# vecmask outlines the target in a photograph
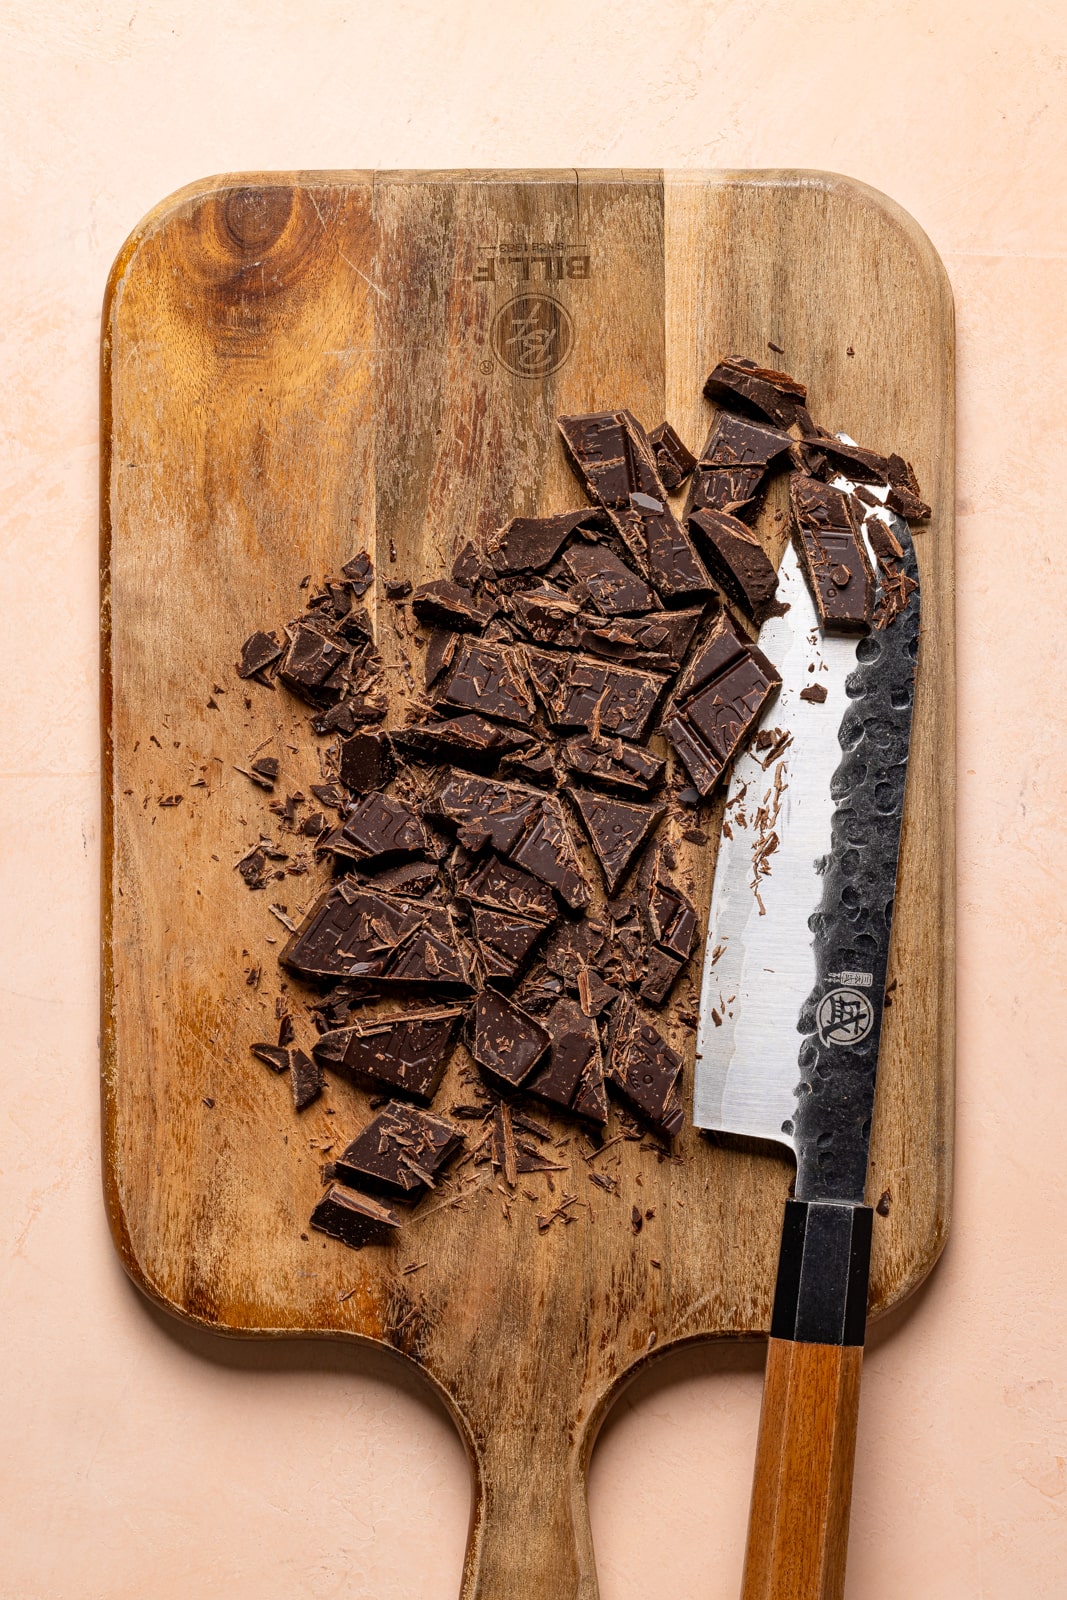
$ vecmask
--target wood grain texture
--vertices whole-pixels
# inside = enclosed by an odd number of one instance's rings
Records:
[[[381,576],[438,576],[459,544],[512,515],[582,504],[555,437],[555,414],[625,404],[650,426],[668,415],[691,445],[702,443],[710,410],[699,391],[717,353],[785,349],[780,363],[808,382],[814,416],[879,449],[898,448],[913,461],[935,514],[917,542],[924,589],[922,655],[891,970],[897,984],[886,1020],[868,1197],[891,1193],[889,1216],[876,1218],[870,1307],[877,1313],[911,1291],[938,1257],[948,1227],[953,1039],[952,312],[941,265],[917,227],[880,196],[828,174],[542,173],[253,175],[209,180],[166,202],[132,236],[112,272],[104,323],[104,1140],[108,1206],[117,1245],[135,1281],[175,1313],[228,1333],[275,1335],[315,1332],[383,1342],[417,1364],[450,1405],[471,1452],[477,1487],[463,1596],[494,1600],[511,1587],[536,1600],[595,1600],[584,1481],[596,1428],[621,1383],[656,1352],[690,1340],[761,1333],[769,1324],[781,1213],[792,1170],[783,1156],[683,1132],[674,1161],[631,1143],[615,1148],[618,1196],[596,1189],[573,1142],[556,1189],[579,1195],[578,1222],[537,1230],[548,1191],[506,1205],[491,1183],[452,1206],[425,1203],[394,1247],[355,1253],[306,1229],[327,1145],[366,1121],[366,1095],[338,1083],[297,1121],[278,1083],[247,1052],[272,1027],[282,929],[267,909],[272,897],[296,914],[310,899],[315,878],[289,879],[268,895],[250,895],[232,865],[259,834],[263,800],[234,769],[265,738],[276,739],[289,791],[320,776],[304,712],[282,692],[244,691],[231,666],[247,633],[297,614],[303,576],[317,578],[366,545]],[[512,297],[547,291],[569,316],[574,344],[566,363],[543,380],[514,376],[492,354],[492,319]],[[407,624],[378,603],[396,723],[413,688]],[[692,1072],[693,1034],[681,1020],[702,969],[699,948],[665,1025]],[[680,844],[706,915],[714,852]],[[453,1100],[460,1052],[437,1103]],[[633,1234],[634,1204],[653,1215]],[[574,260],[558,279],[544,262]]]
[[[844,1583],[863,1350],[861,1346],[820,1345],[770,1338],[768,1350],[741,1600],[842,1600]]]

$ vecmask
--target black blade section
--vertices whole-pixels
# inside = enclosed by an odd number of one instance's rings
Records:
[[[913,542],[903,519],[894,519],[893,530],[903,550],[901,569],[915,585],[904,609],[888,626],[865,637],[857,646],[857,667],[845,684],[852,701],[838,732],[843,754],[831,784],[835,805],[822,904],[810,920],[818,978],[797,1024],[804,1037],[797,1060],[801,1071],[794,1128],[798,1162],[797,1199],[862,1201],[864,1196],[896,882],[919,643],[920,597]]]

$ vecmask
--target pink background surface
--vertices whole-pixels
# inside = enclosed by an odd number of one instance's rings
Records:
[[[400,166],[804,166],[848,173],[886,191],[915,215],[945,259],[956,297],[959,340],[959,1094],[954,1232],[939,1268],[914,1301],[873,1332],[865,1369],[848,1600],[1054,1600],[1067,1592],[1067,1275],[1064,1271],[1064,886],[1062,806],[1067,770],[1062,694],[1067,260],[1067,30],[1058,4],[904,0],[718,0],[425,2],[8,0],[0,12],[4,195],[0,542],[5,706],[0,728],[1,969],[8,1124],[0,1164],[4,1307],[1,1600],[448,1600],[457,1593],[470,1497],[465,1457],[448,1419],[385,1359],[337,1347],[237,1345],[190,1332],[151,1310],[125,1279],[109,1241],[100,1196],[97,1095],[97,362],[99,305],[108,268],[125,235],[154,203],[193,178],[223,170]],[[737,1594],[760,1385],[758,1350],[673,1357],[629,1392],[607,1424],[592,1465],[591,1499],[603,1600],[724,1600]]]

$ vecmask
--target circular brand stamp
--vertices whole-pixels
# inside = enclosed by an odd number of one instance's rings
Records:
[[[492,324],[491,343],[494,354],[503,366],[520,377],[535,379],[549,376],[564,364],[573,347],[573,325],[567,312],[559,302],[546,294],[524,293],[515,297],[499,309]]]
[[[869,1035],[874,1025],[874,1009],[868,997],[857,988],[839,987],[828,992],[819,1003],[816,1014],[816,1026],[822,1044],[851,1046],[857,1044]]]

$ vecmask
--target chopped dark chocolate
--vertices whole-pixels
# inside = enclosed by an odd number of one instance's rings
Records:
[[[280,765],[277,757],[261,757],[251,762],[249,776],[263,787],[272,790],[279,775]]]
[[[613,896],[643,845],[665,813],[662,806],[636,805],[608,796],[575,788],[570,794],[584,825],[603,873],[608,894]]]
[[[396,602],[404,600],[412,594],[413,588],[410,580],[392,580],[386,579],[383,583],[383,589],[385,596],[388,600]]]
[[[603,544],[572,546],[564,555],[562,560],[595,608],[605,616],[646,612],[658,608],[659,603],[655,592],[612,551]]]
[[[290,1076],[295,1110],[299,1112],[315,1101],[321,1094],[323,1087],[323,1074],[321,1065],[298,1048],[291,1051]]]
[[[777,459],[789,453],[794,441],[790,435],[781,428],[773,428],[724,412],[719,415],[706,443],[700,459],[700,466],[717,469],[758,468],[764,469]]]
[[[724,592],[736,605],[757,622],[764,620],[775,599],[778,585],[777,573],[756,534],[737,518],[721,512],[706,510],[693,512],[689,525],[696,532],[710,570]]]
[[[545,1100],[601,1123],[607,1120],[606,1100],[603,1096],[604,1067],[596,1020],[585,1015],[577,1004],[568,999],[561,999],[554,1006],[544,1022],[550,1041],[549,1061],[524,1087],[531,1093]]]
[[[668,865],[668,849],[660,843],[650,850],[641,879],[645,914],[649,933],[654,943],[683,961],[690,955],[697,931],[696,911],[692,902],[676,883]]]
[[[357,597],[361,597],[369,588],[373,580],[373,566],[369,554],[364,549],[342,566],[342,573],[349,581],[352,591]]]
[[[454,561],[451,575],[454,582],[473,592],[482,580],[490,576],[491,570],[483,556],[471,541],[467,541],[461,548]]]
[[[550,565],[571,533],[580,528],[595,526],[597,511],[588,507],[583,510],[543,517],[516,517],[487,539],[487,555],[494,571],[501,576],[542,571]]]
[[[763,367],[746,358],[727,356],[721,359],[705,382],[704,395],[727,408],[752,411],[784,429],[808,418],[805,408],[806,388],[784,373]]]
[[[514,727],[493,722],[475,713],[468,713],[449,718],[416,721],[393,731],[393,745],[410,756],[437,764],[451,762],[480,771],[493,770],[503,755],[532,746],[536,742],[531,735]]]
[[[634,1001],[625,995],[616,1005],[613,1012],[606,1074],[608,1082],[620,1092],[626,1101],[660,1133],[673,1138],[684,1124],[684,1114],[678,1091],[682,1060],[654,1027],[642,1017]]]
[[[629,498],[628,506],[611,511],[612,521],[632,557],[665,601],[705,596],[711,592],[710,578],[686,532],[663,498],[636,491]]]
[[[460,636],[452,631],[434,628],[430,630],[423,661],[425,685],[428,691],[453,661]]]
[[[828,632],[867,631],[873,619],[875,587],[873,574],[849,494],[804,474],[791,474],[790,493],[802,565],[817,608],[822,628]]]
[[[501,855],[509,854],[539,811],[544,798],[540,791],[463,774],[454,773],[442,781],[432,801],[435,814],[459,826],[461,842],[475,853],[487,842]]]
[[[348,663],[351,652],[345,642],[318,625],[314,626],[299,620],[287,627],[290,643],[280,668],[280,676],[289,688],[314,704],[320,703],[324,689],[331,677]]]
[[[557,919],[557,911],[551,890],[543,882],[491,853],[465,874],[456,872],[456,893],[473,903],[500,910],[547,924]]]
[[[763,653],[751,643],[726,612],[716,622],[679,684],[664,728],[701,794],[708,796],[751,732],[765,705],[781,685],[780,675]]]
[[[394,775],[396,766],[388,733],[364,731],[342,741],[339,749],[338,772],[341,782],[354,792],[365,794],[384,787]]]
[[[471,932],[480,954],[486,978],[512,980],[517,976],[545,929],[545,922],[502,911],[474,905],[471,915]]]
[[[634,491],[664,500],[666,491],[658,472],[653,452],[643,428],[627,410],[601,413],[558,417],[557,422],[573,465],[591,498],[607,508],[626,507]]]
[[[243,679],[248,679],[262,673],[282,656],[285,647],[278,640],[273,632],[256,631],[241,646],[241,659],[237,674]]]
[[[335,1165],[336,1175],[340,1182],[383,1189],[399,1199],[412,1200],[419,1198],[427,1188],[432,1188],[441,1169],[463,1144],[463,1134],[453,1123],[398,1101],[392,1101],[345,1149]]]
[[[799,698],[807,703],[820,704],[825,702],[827,698],[827,690],[823,685],[817,682],[813,682],[800,691]]]
[[[666,763],[646,749],[618,738],[597,740],[588,735],[580,735],[567,740],[563,747],[564,762],[574,771],[610,786],[645,793],[658,786],[662,780]]]
[[[452,662],[436,691],[438,703],[528,726],[532,720],[534,704],[522,672],[521,660],[516,648],[464,637],[457,644]]]
[[[254,1043],[250,1045],[251,1053],[267,1065],[277,1074],[288,1070],[290,1065],[290,1050],[286,1048],[265,1043]]]
[[[535,742],[527,749],[512,753],[503,758],[500,764],[501,773],[510,777],[523,778],[552,786],[558,785],[559,777],[555,750],[552,745]]]
[[[642,739],[667,679],[662,676],[580,655],[553,655],[531,648],[526,651],[530,676],[554,726],[563,729],[585,729],[598,735],[603,731],[634,739]]]
[[[419,618],[449,629],[479,633],[497,612],[496,601],[477,602],[469,590],[456,583],[440,580],[421,585],[413,592],[412,609]]]
[[[647,435],[653,452],[661,480],[669,492],[676,490],[692,472],[696,464],[696,459],[684,444],[670,423],[665,421]]]
[[[357,867],[359,877],[365,880],[369,886],[393,895],[409,898],[421,898],[439,883],[438,870],[432,861],[415,860],[381,868],[379,862],[373,861]]]
[[[686,514],[690,517],[695,510],[709,509],[739,516],[758,504],[761,488],[768,474],[763,467],[725,468],[711,468],[698,464],[691,486],[686,505]]]
[[[363,1083],[380,1084],[428,1103],[437,1091],[449,1060],[452,1044],[463,1013],[463,1007],[441,1007],[390,1014],[377,1013],[357,1020],[354,1024],[322,1034],[312,1049],[319,1063]]]
[[[494,1078],[516,1088],[527,1078],[550,1044],[549,1033],[517,1005],[492,989],[486,989],[476,999],[471,1023],[469,1047],[474,1060]]]
[[[591,894],[560,800],[556,796],[544,795],[539,813],[523,837],[510,851],[511,859],[554,889],[571,909],[577,911],[588,905]]]
[[[652,1005],[660,1006],[665,1003],[684,965],[680,959],[657,947],[653,947],[646,951],[645,963],[638,991],[641,999]]]
[[[289,969],[314,979],[375,979],[381,987],[390,989],[400,984],[418,987],[433,986],[467,991],[471,987],[466,951],[446,906],[389,895],[347,877],[325,890],[283,950],[280,959]]]
[[[625,663],[636,663],[648,669],[674,671],[680,666],[705,609],[701,608],[681,611],[661,611],[639,617],[621,617],[599,619],[586,616],[579,617],[576,643],[579,649]]]
[[[912,465],[898,454],[891,454],[888,458],[888,474],[890,490],[886,503],[890,510],[910,520],[924,520],[930,517],[931,509],[923,500],[919,484]]]
[[[528,591],[513,596],[510,603],[512,616],[525,634],[536,643],[571,649],[578,647],[578,627],[582,619],[579,605],[567,592],[549,584],[545,583]]]
[[[400,1227],[400,1218],[388,1207],[364,1195],[355,1193],[333,1183],[315,1208],[310,1219],[311,1227],[341,1241],[352,1248],[359,1249],[369,1244],[385,1242],[391,1230]]]
[[[406,803],[378,791],[365,796],[346,817],[340,831],[347,846],[345,853],[364,863],[374,861],[383,863],[398,856],[424,853],[429,850],[430,840],[422,820]]]

